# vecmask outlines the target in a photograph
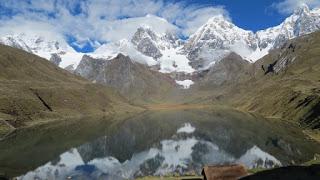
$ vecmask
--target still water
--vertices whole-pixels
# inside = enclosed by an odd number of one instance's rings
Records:
[[[163,175],[174,174],[199,173],[204,164],[214,164],[242,163],[250,168],[261,167],[267,168],[292,164],[298,164],[312,159],[315,153],[320,152],[320,145],[307,138],[298,128],[288,123],[280,123],[275,120],[267,120],[261,117],[232,110],[185,110],[163,111],[150,111],[125,119],[88,118],[75,121],[67,120],[31,129],[24,129],[19,131],[0,143],[0,173],[20,179],[65,179],[69,177],[77,179],[131,179],[142,176],[151,175]]]

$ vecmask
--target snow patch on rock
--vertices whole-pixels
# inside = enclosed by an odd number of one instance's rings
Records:
[[[194,132],[195,131],[195,127],[194,127],[189,123],[185,123],[183,127],[179,128],[177,131],[177,133],[186,133],[190,134]]]
[[[192,85],[195,83],[191,80],[181,80],[183,81],[176,80],[176,83],[181,86],[184,88],[182,89],[189,89],[191,86]]]

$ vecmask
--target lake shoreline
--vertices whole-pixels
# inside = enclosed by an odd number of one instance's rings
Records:
[[[0,114],[0,141],[4,140],[5,138],[9,136],[17,130],[24,128],[31,128],[47,124],[61,121],[61,119],[79,119],[89,117],[110,117],[132,115],[137,115],[137,114],[149,111],[164,111],[187,110],[199,110],[203,109],[216,111],[221,110],[231,110],[238,111],[244,113],[249,114],[256,117],[261,117],[269,121],[288,123],[289,124],[300,128],[303,133],[313,140],[320,144],[320,131],[302,128],[299,124],[294,121],[290,120],[286,120],[282,118],[278,117],[266,117],[256,112],[252,111],[246,111],[240,108],[229,106],[222,105],[198,104],[184,103],[180,104],[162,103],[160,104],[155,103],[153,104],[141,105],[137,106],[133,105],[134,108],[123,110],[116,110],[118,111],[108,113],[104,112],[87,114],[88,115],[74,113],[69,115],[63,115],[55,117],[39,118],[31,119],[33,120],[22,125],[14,125],[10,122],[17,120],[13,117],[5,114]],[[24,118],[30,118],[29,116]],[[23,117],[19,117],[20,119]]]

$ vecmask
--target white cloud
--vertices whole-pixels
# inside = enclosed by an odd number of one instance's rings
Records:
[[[113,21],[110,21],[105,24],[105,29],[103,30],[104,34],[100,35],[106,40],[116,41],[122,39],[130,39],[137,29],[142,25],[146,25],[150,27],[157,33],[162,34],[166,32],[167,31],[176,31],[177,27],[173,25],[164,19],[156,16],[150,15],[143,17],[132,18]]]
[[[129,38],[141,24],[146,24],[155,30],[159,33],[169,30],[173,30],[180,31],[183,35],[188,36],[194,32],[211,17],[218,14],[222,14],[228,17],[227,11],[222,6],[202,6],[183,3],[174,3],[161,0],[67,0],[33,0],[25,1],[8,0],[4,1],[0,1],[0,8],[4,8],[10,10],[11,14],[6,15],[0,14],[0,32],[3,33],[11,31],[25,31],[26,29],[35,32],[39,29],[45,29],[56,34],[72,35],[77,40],[73,44],[81,47],[88,42],[94,45],[98,45],[98,41],[103,42],[116,41],[125,38]],[[152,14],[156,16],[146,16]]]
[[[8,34],[12,35],[20,33],[31,34],[29,35],[34,35],[38,34],[39,35],[48,37],[48,39],[53,38],[58,38],[58,40],[60,40],[64,38],[61,34],[57,32],[56,27],[50,25],[50,24],[43,22],[30,20],[26,21],[25,18],[19,16],[14,18],[10,21],[0,21],[0,36],[8,35]]]
[[[188,36],[195,32],[198,28],[208,21],[211,17],[218,15],[223,15],[230,20],[228,12],[226,11],[221,7],[205,7],[207,8],[195,9],[194,10],[190,9],[188,13],[188,11],[184,11],[183,15],[185,16],[178,18],[175,23],[181,27],[182,27],[184,36],[185,35]]]
[[[272,6],[274,8],[280,13],[285,14],[290,14],[294,12],[294,10],[301,6],[305,4],[309,6],[311,8],[319,7],[320,5],[320,0],[285,0],[278,3],[273,3]]]

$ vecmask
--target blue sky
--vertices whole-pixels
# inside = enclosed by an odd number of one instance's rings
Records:
[[[88,52],[92,51],[103,43],[110,42],[114,42],[124,38],[130,38],[137,28],[143,24],[147,25],[154,29],[157,33],[163,33],[168,30],[177,32],[182,37],[188,37],[193,33],[211,17],[218,15],[222,15],[229,19],[235,24],[243,29],[255,31],[278,25],[298,7],[303,3],[307,4],[312,8],[320,6],[320,0],[20,0],[0,0],[0,36],[12,33],[36,33],[49,34],[54,37],[59,36],[63,37],[76,51]],[[166,19],[166,21],[161,20],[161,18]]]
[[[280,2],[279,1],[269,0],[244,0],[246,1],[240,0],[217,0],[215,3],[225,5],[226,10],[229,12],[232,19],[234,23],[241,27],[246,29],[255,31],[263,29],[277,25],[281,23],[287,15],[282,14],[272,8],[272,4]]]
[[[249,30],[255,31],[263,29],[277,25],[281,23],[287,16],[287,14],[281,13],[274,8],[274,4],[280,3],[282,0],[179,0],[182,1],[196,4],[200,4],[206,6],[211,6],[222,5],[229,13],[232,19],[233,23],[242,28]]]

